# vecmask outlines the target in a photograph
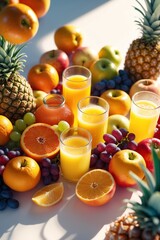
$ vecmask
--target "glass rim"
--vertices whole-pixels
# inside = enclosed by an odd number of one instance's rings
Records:
[[[89,137],[90,138],[86,138],[88,141],[88,143],[83,146],[78,146],[77,148],[83,148],[89,146],[92,142],[92,136],[90,132],[86,129],[79,127],[71,127],[65,130],[61,133],[59,138],[60,142],[63,146],[65,146],[69,148],[76,148],[74,146],[69,146],[64,143],[62,139],[63,135],[67,133],[69,131],[74,130],[72,131],[81,130],[87,133]]]
[[[81,81],[78,81],[78,83],[81,82],[88,81],[88,79],[91,79],[91,71],[87,68],[81,65],[73,65],[68,67],[63,71],[62,78],[65,78],[67,81],[74,82],[76,81],[68,79],[70,77],[66,77],[65,74],[68,70],[75,68],[77,68],[85,70],[87,72],[88,76],[85,76],[81,73],[75,73],[72,75],[81,75],[87,78]]]
[[[63,95],[60,94],[51,93],[47,94],[45,97],[44,95],[43,102],[47,107],[52,108],[58,108],[64,105],[65,103],[65,97],[64,99]],[[48,105],[47,100],[49,100],[53,97],[57,100],[61,100],[61,101],[58,105],[58,103],[53,106],[54,105],[48,106],[49,104]]]
[[[109,112],[109,106],[108,102],[104,99],[100,97],[96,96],[90,96],[88,97],[87,97],[80,99],[77,105],[79,111],[84,114],[90,116],[100,116],[108,112]],[[104,108],[104,112],[102,113],[97,114],[91,113],[86,113],[81,109],[79,105],[80,105],[81,101],[84,101],[88,99],[92,99],[91,98],[95,99],[100,100],[104,103],[106,104],[107,109]],[[95,105],[97,104],[92,103]],[[98,104],[97,106],[99,106]]]
[[[132,97],[132,102],[133,102],[135,106],[139,108],[147,111],[151,111],[156,110],[160,108],[160,96],[157,94],[153,92],[149,91],[138,91],[140,92],[136,92]],[[146,108],[142,106],[139,106],[136,102],[134,98],[139,94],[143,94],[141,95],[146,94],[147,94],[157,97],[155,98],[159,98],[159,106],[152,108]],[[149,98],[148,101],[150,101]],[[141,99],[144,100],[146,99]]]

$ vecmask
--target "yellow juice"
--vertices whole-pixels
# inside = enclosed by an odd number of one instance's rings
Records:
[[[73,182],[77,182],[81,176],[89,170],[90,160],[91,153],[91,149],[88,143],[89,143],[88,139],[85,138],[80,136],[70,136],[65,139],[64,138],[63,144],[60,149],[60,161],[62,173],[65,179],[66,179]]]
[[[147,138],[153,137],[156,124],[157,120],[158,120],[159,112],[154,110],[157,106],[153,102],[146,100],[140,100],[135,103],[140,107],[133,106],[131,110],[130,117],[130,121],[129,132],[131,132],[135,133],[136,137],[135,141],[138,142],[139,142],[144,139]]]
[[[77,104],[78,102],[81,98],[90,96],[91,87],[90,80],[88,80],[85,76],[81,75],[75,75],[68,77],[66,81],[65,79],[63,82],[63,95],[67,104],[70,108],[74,115],[74,126],[77,126]]]
[[[104,142],[103,137],[104,133],[108,132],[107,131],[108,121],[108,112],[102,107],[94,104],[90,104],[87,106],[80,109],[82,110],[78,112],[78,127],[84,128],[88,130],[91,133],[92,137],[92,148],[96,147],[98,143],[103,142]]]

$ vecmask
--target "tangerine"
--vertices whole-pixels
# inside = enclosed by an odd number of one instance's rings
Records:
[[[48,93],[58,85],[59,81],[59,76],[57,70],[52,66],[50,64],[40,63],[41,64],[37,64],[33,66],[32,66],[28,73],[27,79],[33,90],[40,90],[45,92]]]
[[[13,128],[13,126],[10,120],[6,117],[2,115],[0,115],[0,145],[4,145],[9,141],[10,137],[10,133],[12,132]]]
[[[93,206],[99,206],[103,205],[109,201],[114,195],[116,188],[116,184],[113,177],[112,176],[108,171],[100,169],[95,169],[93,170],[92,170],[83,175],[79,180],[76,186],[76,196],[83,202],[88,205]]]
[[[32,201],[36,204],[40,206],[47,207],[51,206],[57,203],[62,199],[64,192],[64,186],[62,182],[58,182],[58,183],[49,184],[49,185],[43,187],[34,194],[32,198]]]
[[[3,179],[6,185],[10,187],[12,189],[16,191],[21,192],[27,191],[33,189],[39,182],[41,177],[41,173],[40,168],[37,162],[33,159],[29,157],[25,156],[17,156],[19,157],[12,158],[7,164],[3,172]]]
[[[55,131],[49,124],[43,123],[36,123],[27,127],[23,132],[21,136],[20,144],[22,149],[26,155],[36,160],[36,161],[40,161],[44,158],[46,157],[51,158],[55,156],[59,151],[59,140],[58,136]]]

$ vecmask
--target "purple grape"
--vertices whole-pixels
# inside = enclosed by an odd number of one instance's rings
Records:
[[[11,150],[9,151],[8,151],[7,155],[9,158],[10,159],[11,159],[17,156],[17,151]]]
[[[47,158],[43,158],[41,163],[42,167],[50,168],[51,166],[51,159]]]
[[[123,136],[120,130],[117,128],[118,129],[114,129],[112,132],[112,135],[115,137],[118,142],[120,142],[123,138]]]
[[[12,193],[11,189],[5,189],[0,192],[0,197],[6,198],[6,199],[14,197],[13,196],[13,191]]]
[[[136,151],[137,147],[138,144],[134,141],[130,141],[129,143],[128,141],[127,147],[128,149]]]
[[[97,155],[93,153],[92,155],[91,153],[90,164],[90,168],[94,167],[94,166],[98,160],[99,159]]]
[[[97,155],[98,157],[100,153],[97,148],[93,148],[91,152],[91,153]]]
[[[128,132],[128,130],[124,128],[120,128],[119,130],[122,134],[123,138],[125,138],[127,136]]]
[[[112,135],[107,133],[103,135],[103,138],[106,144],[109,143],[116,143],[117,141],[115,137]]]
[[[0,155],[5,155],[5,151],[2,149],[0,149]]]
[[[104,169],[105,165],[105,162],[104,162],[100,160],[98,160],[95,165],[95,168],[98,169]]]
[[[108,143],[106,146],[105,150],[110,154],[113,155],[117,150],[117,145],[114,143]]]
[[[133,133],[129,133],[127,137],[129,141],[133,141],[135,138],[135,134]]]
[[[50,172],[52,176],[59,175],[59,170],[60,172],[59,167],[57,164],[53,163],[52,165],[51,163]]]
[[[52,175],[52,178],[54,182],[58,181],[60,174],[59,173],[55,175]]]
[[[43,183],[44,185],[48,185],[52,183],[52,176],[50,175],[46,176],[44,176],[43,179]]]
[[[42,177],[45,177],[50,175],[49,169],[45,167],[42,167],[41,169],[41,173]]]
[[[97,145],[97,149],[99,153],[103,152],[105,150],[106,144],[104,143],[100,143]]]
[[[100,159],[102,162],[109,163],[112,157],[112,155],[106,151],[103,151],[100,155]]]
[[[6,199],[2,198],[0,198],[0,210],[4,210],[7,206],[7,202]]]
[[[4,165],[4,166],[8,163],[9,159],[10,158],[6,155],[1,155],[0,158],[0,165]]]

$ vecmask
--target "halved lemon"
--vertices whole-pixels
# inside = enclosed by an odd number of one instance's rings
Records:
[[[64,193],[64,186],[62,182],[58,182],[58,183],[49,184],[49,185],[43,187],[34,194],[32,198],[32,201],[36,204],[43,207],[48,207],[54,205],[59,202],[62,198]]]
[[[83,202],[91,206],[99,206],[103,205],[109,201],[114,195],[116,188],[116,184],[113,177],[112,176],[108,171],[100,169],[95,169],[88,172],[81,177],[76,185],[76,196]]]

